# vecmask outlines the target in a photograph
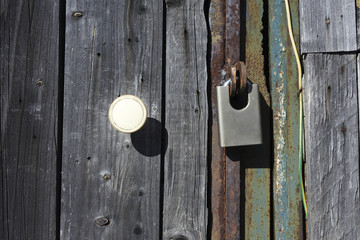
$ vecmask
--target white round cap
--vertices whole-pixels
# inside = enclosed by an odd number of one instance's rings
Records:
[[[109,119],[113,127],[122,132],[127,133],[132,133],[140,129],[144,124],[146,120],[147,116],[147,112],[146,108],[144,104],[138,97],[131,95],[122,95],[113,101],[110,107],[109,112]]]

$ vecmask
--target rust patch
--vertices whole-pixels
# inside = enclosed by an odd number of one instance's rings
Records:
[[[234,0],[212,0],[210,8],[210,19],[212,43],[211,64],[212,90],[211,94],[212,106],[212,134],[212,181],[211,185],[212,189],[211,195],[212,217],[212,223],[211,238],[215,240],[220,239],[226,240],[235,239],[239,239],[240,233],[240,162],[233,162],[226,157],[224,150],[219,147],[218,125],[216,115],[215,87],[222,81],[222,73],[225,63],[232,64],[240,60],[240,6],[238,1]]]
[[[226,224],[225,233],[225,240],[240,239],[240,194],[240,161],[233,161],[227,158],[226,161],[226,205],[225,226]],[[236,0],[226,0],[225,11],[226,15],[225,22],[225,60],[228,65],[233,65],[240,60],[240,55],[241,37],[240,26],[241,16],[240,1]]]
[[[262,46],[263,36],[261,32],[263,29],[262,21],[263,9],[263,5],[262,1],[248,1],[248,14],[247,29],[254,29],[246,32],[248,39],[252,41],[246,41],[246,63],[247,67],[248,77],[251,82],[259,85],[259,90],[266,102],[269,107],[270,105],[270,98],[269,91],[267,87],[266,82],[264,70],[264,59],[263,50]]]
[[[266,168],[251,168],[245,169],[245,239],[270,239],[270,227],[272,223],[270,221],[270,195],[270,165]],[[265,75],[264,61],[263,36],[263,6],[264,4],[262,0],[247,1],[246,38],[246,61],[248,77],[251,82],[258,84],[260,92],[268,107],[270,106],[270,97]],[[270,128],[270,119],[267,113],[263,112],[262,120],[268,125],[268,129],[264,135],[264,144],[261,150],[263,154],[256,156],[256,158],[249,160],[255,160],[265,162],[270,162],[270,143],[271,139]],[[264,109],[269,110],[265,105]]]
[[[230,65],[234,65],[238,61],[240,60],[240,5],[240,1],[236,0],[226,0],[226,7],[225,14],[226,12],[225,35],[225,59]]]

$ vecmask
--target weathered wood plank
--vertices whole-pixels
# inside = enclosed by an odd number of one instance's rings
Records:
[[[355,54],[343,55],[315,54],[308,54],[305,60],[304,91],[305,135],[307,167],[306,176],[307,191],[309,239],[357,239],[360,235],[359,166],[359,156],[358,99],[356,74],[357,62]]]
[[[360,44],[360,0],[356,0],[356,20],[357,20],[356,24],[357,40],[358,46],[358,50],[360,47],[359,48]]]
[[[0,16],[0,65],[1,123],[1,143],[0,208],[0,239],[56,239],[56,220],[57,150],[58,86],[59,8],[59,0],[52,1],[1,1]]]
[[[316,1],[310,0],[300,0],[300,12],[301,48],[301,52],[304,53],[327,52],[335,52],[352,51],[357,50],[356,12],[355,1],[353,0],[320,0]]]
[[[162,28],[163,6],[162,1],[147,0],[143,1],[87,1],[83,0],[66,2],[66,41],[65,74],[64,124],[61,229],[61,239],[159,239],[160,231],[160,201],[161,142],[162,54]],[[143,100],[148,110],[148,118],[144,127],[134,134],[123,134],[112,128],[108,119],[108,109],[113,100],[120,95],[126,94],[136,95]]]
[[[176,0],[167,0],[166,5],[166,98],[166,106],[165,125],[169,134],[168,147],[165,157],[164,194],[163,229],[163,239],[174,239],[205,240],[207,231],[207,151],[208,114],[207,95],[207,70],[206,62],[207,36],[206,21],[203,9],[204,1]]]

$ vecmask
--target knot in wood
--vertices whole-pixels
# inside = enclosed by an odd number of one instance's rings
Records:
[[[343,125],[341,128],[341,132],[343,132],[343,133],[347,131],[345,130],[347,130],[345,126]]]

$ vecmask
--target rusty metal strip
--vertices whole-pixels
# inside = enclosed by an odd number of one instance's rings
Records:
[[[213,114],[212,161],[212,239],[239,239],[243,236],[247,239],[270,239],[270,165],[270,159],[269,141],[267,140],[267,145],[255,148],[228,149],[226,154],[232,158],[225,157],[225,152],[218,147],[218,129],[216,115]],[[268,107],[270,103],[270,98],[267,88],[264,70],[264,59],[262,45],[262,28],[263,6],[262,0],[248,1],[248,7],[246,27],[247,31],[246,43],[240,32],[240,25],[241,21],[240,14],[246,10],[240,8],[239,1],[229,0],[216,0],[211,2],[210,15],[212,38],[212,57],[211,61],[212,91],[221,80],[221,70],[228,68],[242,58],[240,50],[241,45],[246,56],[246,61],[248,65],[249,77],[252,82],[258,84],[264,100],[264,105]],[[213,112],[216,113],[215,99],[214,92],[212,92],[212,102]],[[245,163],[241,171],[240,164],[240,158]],[[254,165],[246,166],[249,162],[254,161]],[[263,154],[251,154],[254,150]],[[241,201],[245,205],[241,213]],[[240,177],[244,180],[244,184],[240,183]],[[240,229],[243,223],[244,231]],[[241,192],[245,194],[240,196]]]
[[[290,41],[287,34],[287,30],[285,8],[284,0],[270,0],[268,9],[269,13],[269,35],[270,79],[272,106],[273,112],[274,146],[273,198],[274,200],[274,235],[275,239],[303,239],[301,194],[299,180],[297,173],[298,169],[297,163],[298,159],[298,131],[299,127],[298,118],[299,101],[297,95],[297,72],[295,59],[292,53]],[[298,4],[297,0],[291,0],[290,3],[292,12],[293,28],[297,42],[299,38],[299,27]]]
[[[239,1],[233,0],[212,0],[210,8],[210,22],[212,38],[211,72],[212,78],[212,109],[213,113],[212,138],[212,195],[211,203],[212,209],[212,239],[222,239],[227,240],[240,238],[240,161],[232,161],[226,157],[224,149],[219,148],[218,124],[216,119],[215,92],[215,86],[219,84],[222,78],[221,71],[226,68],[225,63],[228,67],[238,61],[240,57],[240,6]]]
[[[211,234],[211,239],[216,240],[225,239],[225,164],[226,158],[224,149],[219,147],[219,142],[218,125],[216,112],[215,88],[222,80],[221,74],[225,61],[225,52],[224,54],[225,42],[224,36],[225,28],[225,7],[224,0],[213,0],[210,7],[209,16],[211,31],[212,44],[211,55],[211,80],[212,78],[211,91],[212,123],[212,140],[211,147],[212,145],[211,164],[211,213],[212,218],[211,227],[212,225]]]
[[[236,0],[226,0],[225,5],[226,9],[225,10],[226,15],[225,24],[225,56],[226,62],[233,66],[236,62],[240,60],[240,1]]]
[[[246,59],[247,71],[249,79],[254,83],[259,85],[259,90],[264,98],[268,106],[270,106],[270,96],[265,77],[264,68],[264,62],[263,35],[263,24],[262,20],[264,11],[263,2],[262,0],[247,0],[247,13],[246,30],[247,28],[246,37]]]
[[[245,172],[245,239],[270,239],[270,228],[271,224],[270,213],[271,208],[270,203],[271,194],[270,189],[270,181],[271,177],[270,166],[270,123],[270,98],[264,71],[263,38],[263,13],[264,9],[262,0],[247,0],[246,36],[246,61],[248,77],[250,81],[259,85],[259,89],[263,99],[263,106],[262,119],[265,124],[264,145],[246,149],[247,153],[242,153],[245,155],[246,159],[253,166],[244,166],[243,162],[241,167],[246,167]],[[250,151],[255,151],[262,154],[254,154]]]
[[[235,161],[226,157],[226,174],[225,211],[225,240],[236,239],[240,239],[240,228],[241,224],[240,213],[241,204],[240,193],[241,192],[240,185],[240,158]],[[227,64],[232,65],[240,60],[240,15],[240,1],[236,0],[226,0],[226,6],[225,11],[226,15],[225,30],[225,59]]]

